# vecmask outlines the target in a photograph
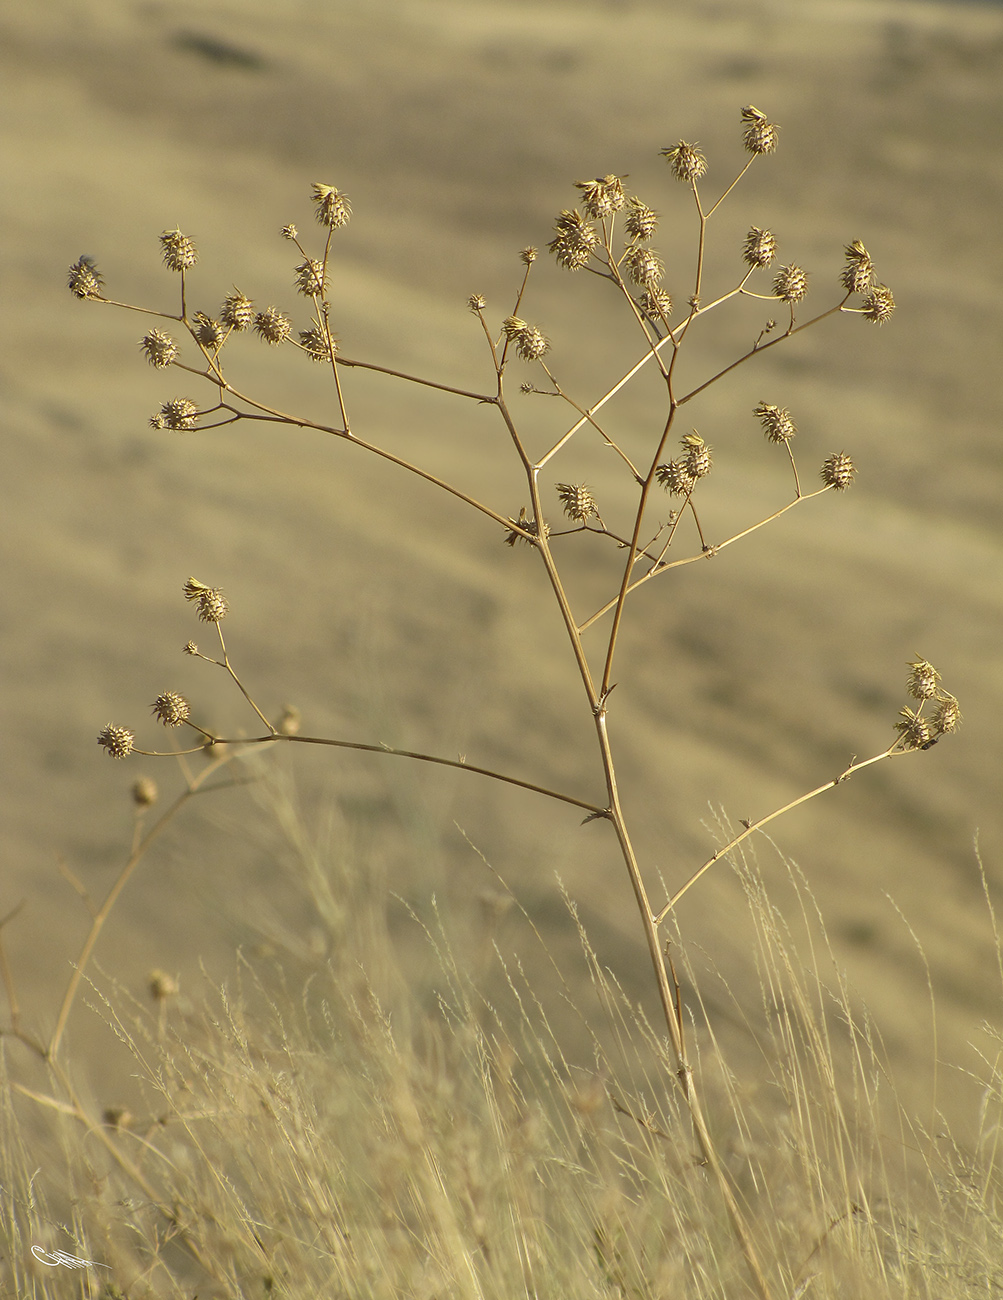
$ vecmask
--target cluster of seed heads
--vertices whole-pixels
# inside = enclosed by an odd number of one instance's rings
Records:
[[[508,341],[514,345],[520,358],[525,361],[533,361],[541,359],[549,349],[549,342],[542,332],[536,326],[530,325],[516,316],[510,316],[503,322],[502,329]]]
[[[907,681],[907,691],[920,705],[915,710],[907,706],[900,711],[900,721],[894,726],[905,749],[927,749],[943,736],[956,730],[962,721],[958,699],[940,687],[940,675],[931,663],[920,656],[909,664],[910,672]],[[924,714],[923,710],[929,701],[934,705],[932,714]]]
[[[159,411],[150,418],[150,426],[157,429],[168,429],[178,431],[186,431],[194,429],[200,412],[196,403],[190,398],[176,398],[163,403]]]
[[[575,183],[577,188],[582,191],[582,204],[588,217],[594,220],[602,220],[623,209],[627,200],[620,177],[611,174],[592,180]]]
[[[712,466],[712,449],[695,430],[681,439],[682,456],[656,468],[655,478],[664,489],[674,495],[688,496],[692,493],[697,481],[710,473]]]

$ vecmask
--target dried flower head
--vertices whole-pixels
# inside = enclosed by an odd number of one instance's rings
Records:
[[[624,255],[623,262],[627,269],[628,275],[633,283],[649,290],[656,288],[664,275],[664,264],[660,256],[652,249],[644,245],[636,245],[629,248]]]
[[[533,264],[538,258],[539,252],[537,247],[533,246],[527,246],[520,251],[520,259],[527,267]]]
[[[160,239],[164,263],[171,270],[180,272],[190,269],[195,266],[198,260],[198,254],[193,241],[182,233],[178,228],[162,232]]]
[[[745,128],[743,139],[746,150],[754,155],[773,153],[777,147],[779,127],[769,122],[766,115],[752,105],[748,105],[741,110],[742,121]]]
[[[751,267],[762,268],[769,266],[773,261],[776,255],[777,243],[775,236],[768,230],[753,226],[747,234],[743,250],[743,258]]]
[[[327,272],[324,262],[308,258],[295,267],[295,282],[297,291],[309,297],[323,297],[327,287]]]
[[[199,652],[197,644],[192,641],[188,641],[183,649],[183,653],[192,656],[198,656]]]
[[[340,228],[347,224],[351,215],[351,205],[346,195],[334,187],[320,183],[313,183],[311,199],[317,205],[315,215],[318,222],[333,229]]]
[[[896,304],[891,289],[882,284],[874,284],[867,293],[862,302],[862,313],[865,318],[880,325],[886,322],[894,312]]]
[[[635,240],[645,241],[651,238],[657,230],[658,222],[658,214],[635,195],[628,200],[628,209],[625,221],[625,227],[628,237]]]
[[[660,151],[661,155],[666,158],[675,177],[680,181],[692,183],[699,179],[705,174],[707,167],[706,159],[695,144],[680,141],[679,143]]]
[[[185,697],[175,692],[165,691],[160,694],[154,702],[152,709],[154,716],[166,727],[177,727],[188,721],[190,714],[190,705]]]
[[[848,293],[861,294],[866,293],[871,286],[874,270],[873,264],[867,250],[858,239],[845,247],[846,264],[841,275],[841,282]]]
[[[664,489],[674,495],[688,496],[695,486],[696,480],[689,472],[684,461],[678,460],[673,460],[656,468],[656,479]]]
[[[179,348],[176,342],[165,332],[158,329],[153,329],[140,341],[140,346],[150,364],[158,369],[167,368],[179,355]]]
[[[535,544],[534,540],[539,534],[539,528],[537,522],[528,518],[526,507],[521,507],[518,519],[509,519],[510,523],[514,525],[513,529],[505,537],[506,544],[513,546],[519,541]],[[549,536],[551,530],[549,524],[543,522],[543,537]]]
[[[683,464],[687,474],[694,479],[698,479],[710,473],[712,466],[712,449],[695,430],[681,439],[681,446],[684,452]]]
[[[150,972],[147,978],[150,994],[156,1001],[164,1001],[177,995],[179,991],[179,982],[177,978],[159,969]]]
[[[961,723],[962,717],[957,699],[952,695],[946,692],[938,692],[938,705],[931,720],[934,727],[939,735],[947,734],[956,730]]]
[[[135,734],[126,728],[109,724],[100,733],[97,738],[98,742],[113,759],[124,759],[133,751],[135,744]]]
[[[599,236],[595,228],[576,210],[562,210],[555,223],[556,236],[548,245],[559,265],[571,271],[579,270],[586,265],[599,242]]]
[[[131,792],[133,801],[136,806],[142,808],[151,806],[156,803],[159,795],[157,785],[151,778],[142,777],[133,783]]]
[[[832,453],[825,461],[820,472],[820,477],[826,486],[839,491],[846,490],[851,484],[856,474],[856,469],[851,459],[846,453]]]
[[[542,358],[549,349],[549,342],[539,329],[514,316],[510,316],[503,323],[502,328],[507,338],[515,347],[520,358],[526,361],[533,361]]]
[[[774,278],[773,285],[773,292],[775,296],[792,305],[803,300],[808,290],[808,274],[801,268],[794,263],[779,269]]]
[[[333,335],[329,336],[327,332],[315,321],[309,330],[299,332],[300,344],[312,360],[319,362],[329,362],[338,351],[338,341]]]
[[[163,404],[158,413],[151,417],[150,423],[153,428],[181,431],[194,429],[200,413],[197,404],[189,398],[175,398]]]
[[[558,483],[556,487],[564,512],[568,518],[583,523],[593,516],[599,519],[599,512],[593,495],[587,484],[568,484]]]
[[[220,320],[224,326],[237,332],[242,332],[251,327],[254,319],[253,302],[235,287],[232,293],[226,296],[221,309]]]
[[[936,695],[940,678],[939,674],[930,662],[918,657],[917,660],[910,663],[910,673],[907,684],[909,695],[918,700],[930,699]]]
[[[298,239],[298,229],[295,224],[290,223],[283,226],[280,232],[282,238],[292,241]]]
[[[611,216],[624,207],[626,201],[621,178],[612,174],[590,180],[576,183],[576,188],[582,191],[582,203],[588,217],[594,220],[599,220]]]
[[[270,306],[264,310],[256,314],[254,318],[254,328],[261,338],[271,345],[278,345],[287,340],[292,332],[292,321],[275,306]]]
[[[207,586],[190,576],[184,585],[183,591],[187,601],[195,603],[199,619],[204,622],[218,624],[228,613],[229,605],[221,590]]]
[[[103,278],[98,271],[93,259],[87,256],[82,256],[69,268],[68,279],[68,286],[71,292],[80,299],[100,299],[102,295]]]
[[[486,308],[486,299],[484,295],[480,294],[473,294],[468,298],[467,303],[469,309],[476,314],[482,311]]]
[[[647,289],[640,297],[639,304],[643,312],[651,319],[656,320],[667,319],[671,314],[673,307],[673,301],[671,295],[663,289],[657,287]]]
[[[903,747],[907,749],[917,749],[925,747],[934,739],[934,730],[929,719],[924,717],[907,706],[900,711],[900,716],[902,720],[895,724],[895,728],[899,733]]]
[[[225,332],[223,324],[200,311],[195,313],[194,319],[195,323],[194,331],[196,339],[200,345],[208,350],[215,352],[219,350],[225,340]]]
[[[754,414],[761,420],[765,436],[773,443],[785,443],[796,434],[797,429],[789,410],[761,401],[754,410]]]

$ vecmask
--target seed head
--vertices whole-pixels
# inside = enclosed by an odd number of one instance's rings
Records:
[[[338,341],[332,334],[329,347],[328,335],[315,321],[311,328],[299,334],[300,344],[312,360],[319,362],[329,362],[333,354],[338,354]]]
[[[158,696],[152,707],[153,715],[166,727],[176,727],[181,725],[190,718],[190,705],[186,698],[176,692],[166,691]]]
[[[160,238],[164,263],[171,270],[180,272],[190,269],[195,266],[198,260],[198,254],[193,241],[177,229],[162,232]]]
[[[200,345],[208,350],[215,352],[219,350],[225,339],[225,331],[221,322],[214,319],[202,312],[196,312],[194,317],[195,323],[195,336]]]
[[[510,316],[503,323],[502,328],[508,340],[515,346],[520,358],[526,361],[533,361],[542,358],[549,349],[550,343],[539,329],[514,316]]]
[[[97,738],[98,742],[113,759],[124,759],[133,751],[135,743],[135,734],[126,728],[110,724],[102,730]]]
[[[895,728],[899,733],[904,747],[908,749],[918,749],[927,745],[934,737],[934,732],[930,721],[907,706],[900,711],[901,721],[895,724]]]
[[[474,314],[478,314],[486,308],[486,299],[484,295],[478,294],[473,294],[468,298],[467,303],[468,307]]]
[[[134,804],[138,807],[148,807],[153,805],[157,800],[159,792],[155,782],[149,778],[144,777],[139,779],[133,784],[131,792]]]
[[[158,413],[151,417],[150,423],[153,428],[185,431],[194,429],[200,412],[195,402],[187,398],[175,398],[163,404]]]
[[[566,516],[572,520],[584,523],[591,517],[599,518],[599,512],[594,498],[587,484],[564,484],[558,483],[556,487]]]
[[[936,695],[940,676],[931,663],[921,658],[909,664],[911,670],[907,684],[908,693],[915,699],[920,700],[930,699]]]
[[[658,223],[658,214],[641,201],[637,196],[629,198],[625,227],[628,237],[635,240],[645,241],[651,238],[657,229]]]
[[[157,1001],[163,1002],[179,993],[179,983],[177,978],[159,969],[150,972],[147,978],[150,994]]]
[[[754,155],[773,153],[777,147],[779,127],[769,122],[764,114],[751,104],[742,109],[741,115],[744,128],[743,140],[746,150]]]
[[[103,278],[98,271],[93,259],[87,256],[82,256],[69,268],[68,279],[68,286],[71,292],[80,299],[100,299],[102,295]]]
[[[826,486],[839,491],[846,490],[851,484],[856,474],[856,469],[848,454],[841,452],[831,454],[825,461],[820,472],[820,477]]]
[[[639,302],[640,307],[650,319],[655,320],[667,319],[671,314],[673,306],[672,296],[666,291],[658,287],[647,289],[641,296]]]
[[[621,180],[618,176],[611,174],[588,181],[574,183],[582,193],[582,203],[588,217],[594,220],[600,220],[610,216],[624,207],[626,201]]]
[[[153,329],[140,341],[140,346],[150,364],[159,369],[167,368],[179,355],[179,348],[175,341],[166,333],[158,329]]]
[[[697,181],[705,174],[707,167],[706,159],[695,144],[680,141],[678,144],[661,150],[661,156],[666,158],[674,175],[678,180],[689,183]]]
[[[880,325],[886,322],[894,312],[896,304],[891,289],[882,284],[874,284],[864,297],[862,305],[862,312],[865,318]]]
[[[227,296],[222,304],[220,319],[224,326],[237,332],[242,332],[250,328],[254,320],[253,302],[235,288],[232,293]]]
[[[769,266],[775,258],[777,247],[776,237],[768,230],[753,226],[747,234],[743,250],[743,258],[751,267],[762,268]]]
[[[938,706],[932,718],[932,724],[939,735],[951,733],[957,729],[962,720],[959,704],[955,697],[946,692],[938,692]]]
[[[761,401],[754,410],[754,414],[761,420],[765,436],[773,443],[785,443],[796,434],[797,429],[789,410]]]
[[[846,264],[841,275],[841,282],[848,293],[865,294],[871,286],[874,270],[873,264],[867,250],[858,239],[845,247]]]
[[[521,507],[518,519],[509,519],[509,522],[517,526],[505,536],[505,543],[513,547],[519,541],[531,542],[531,539],[539,536],[539,529],[536,521],[528,518],[526,508]],[[543,523],[543,533],[546,538],[551,532],[549,524]],[[528,531],[530,537],[524,536]]]
[[[794,263],[779,269],[775,276],[773,284],[773,292],[775,296],[792,305],[803,300],[808,290],[808,274]]]
[[[683,463],[686,473],[695,480],[708,475],[712,467],[712,449],[695,430],[681,439],[681,446],[684,452]]]
[[[527,267],[533,264],[538,258],[538,249],[534,246],[527,246],[520,251],[520,259]]]
[[[289,223],[282,227],[280,233],[282,237],[287,240],[293,241],[298,238],[298,230],[295,224]]]
[[[664,274],[664,264],[660,256],[652,249],[645,245],[635,245],[628,249],[623,258],[629,277],[633,283],[649,290],[656,289]]]
[[[278,345],[287,340],[292,332],[292,321],[275,306],[270,306],[263,311],[257,313],[254,318],[254,329],[262,338],[271,345]]]
[[[308,258],[295,268],[296,282],[296,287],[299,292],[309,297],[323,297],[327,287],[327,277],[326,268],[323,262]]]
[[[207,586],[190,576],[183,589],[186,600],[195,603],[199,619],[204,622],[218,624],[228,613],[229,605],[221,590]]]
[[[348,223],[351,215],[351,206],[347,196],[334,187],[320,183],[313,183],[311,199],[317,205],[315,215],[318,222],[333,229],[341,228]]]
[[[549,249],[554,255],[559,265],[571,271],[579,270],[587,264],[599,241],[598,233],[577,210],[563,210],[555,223],[556,237],[549,243]]]
[[[686,496],[691,493],[695,485],[696,480],[689,472],[684,461],[680,460],[673,460],[656,468],[656,479],[664,489],[674,495]]]

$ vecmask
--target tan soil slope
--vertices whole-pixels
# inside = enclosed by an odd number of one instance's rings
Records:
[[[309,729],[454,754],[600,798],[587,719],[534,556],[395,471],[318,435],[240,428],[188,438],[149,430],[147,416],[186,384],[148,370],[136,349],[143,319],[71,300],[64,270],[83,251],[99,259],[111,296],[173,310],[173,280],[158,264],[157,233],[178,223],[201,247],[191,304],[211,311],[234,282],[259,301],[295,305],[284,221],[311,233],[309,182],[327,179],[350,192],[356,216],[339,239],[332,301],[345,352],[476,388],[490,382],[467,294],[485,292],[496,321],[510,310],[522,245],[544,244],[577,179],[616,170],[664,216],[667,286],[681,302],[690,291],[693,214],[656,154],[677,138],[698,139],[711,159],[711,191],[741,166],[738,108],[753,101],[784,126],[779,154],[755,166],[712,228],[709,275],[718,287],[733,282],[742,235],[753,222],[778,231],[782,256],[812,270],[812,303],[829,305],[847,241],[864,239],[900,306],[881,331],[855,318],[830,322],[716,386],[690,418],[718,450],[704,523],[719,538],[787,500],[789,474],[750,416],[764,398],[795,410],[805,477],[834,449],[853,453],[861,478],[846,499],[828,497],[638,597],[624,640],[612,725],[642,852],[674,884],[713,849],[713,808],[735,819],[764,813],[888,742],[912,654],[930,656],[963,701],[964,732],[927,753],[865,775],[774,828],[819,893],[839,960],[866,994],[905,1077],[925,1081],[932,1051],[922,961],[890,894],[917,934],[932,967],[946,1058],[959,1059],[980,1020],[998,1020],[999,989],[971,841],[978,828],[990,881],[1003,879],[999,781],[1002,465],[995,369],[1000,341],[1003,13],[992,7],[836,0],[825,3],[347,3],[55,1],[0,7],[3,287],[0,394],[4,433],[2,911],[28,900],[8,939],[28,1007],[45,1016],[84,927],[83,910],[55,869],[60,858],[100,897],[128,842],[127,788],[140,769],[105,760],[93,738],[107,720],[145,726],[150,700],[166,686],[187,691],[220,726],[248,722],[209,671],[178,654],[195,627],[179,591],[189,573],[225,587],[235,607],[227,633],[238,662],[269,713],[295,701]],[[606,832],[534,799],[475,779],[311,753],[297,756],[307,819],[336,806],[343,849],[415,901],[435,887],[458,905],[489,883],[454,819],[569,949],[554,874],[580,899],[599,948],[638,994],[647,987],[628,894]],[[151,965],[226,972],[233,942],[255,932],[257,887],[275,878],[275,845],[246,795],[232,794],[186,817],[132,885],[98,955],[133,986]],[[359,432],[458,479],[511,515],[526,501],[502,434],[484,411],[353,373],[346,379]],[[592,401],[636,354],[629,328],[591,277],[569,277],[542,260],[525,311],[552,337],[554,367],[579,401]],[[738,884],[724,868],[687,899],[680,921],[740,989],[751,983]],[[236,371],[278,405],[334,419],[333,397],[315,369],[247,339]],[[696,384],[755,336],[761,313],[745,311],[695,337],[687,372]],[[609,412],[610,428],[639,454],[657,425],[656,387],[644,382]],[[553,476],[602,483],[610,459],[584,439]],[[602,554],[583,545],[576,560],[582,609],[599,595]],[[526,419],[542,441],[555,407],[526,402]],[[611,527],[628,495],[614,483],[599,500]],[[956,1115],[973,1115],[978,1089],[952,1083]]]

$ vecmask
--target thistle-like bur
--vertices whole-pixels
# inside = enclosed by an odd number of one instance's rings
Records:
[[[873,263],[866,249],[859,240],[855,240],[845,247],[846,264],[841,274],[841,283],[848,293],[865,294],[871,287],[874,271]]]
[[[657,288],[664,274],[664,264],[661,257],[652,249],[643,245],[637,245],[628,249],[623,258],[629,277],[634,284],[649,290]]]
[[[933,715],[933,722],[938,734],[948,734],[955,731],[962,721],[962,717],[958,700],[953,695],[940,691],[938,695],[938,705]]]
[[[760,155],[774,152],[778,143],[779,126],[768,121],[766,115],[754,106],[748,105],[740,111],[744,127],[743,142],[747,151],[754,155]]]
[[[645,241],[651,238],[657,230],[659,217],[657,213],[637,197],[633,196],[629,199],[627,214],[625,220],[625,229],[629,238],[640,241]]]
[[[575,184],[582,193],[582,204],[588,217],[594,220],[599,220],[609,217],[624,207],[626,201],[621,178],[612,174]]]
[[[846,453],[841,452],[832,454],[824,461],[820,472],[820,476],[825,486],[838,491],[846,490],[852,483],[856,473],[856,469],[850,457]]]
[[[135,734],[127,728],[109,724],[98,734],[97,741],[113,759],[123,759],[133,752],[135,744]]]
[[[150,418],[150,425],[157,429],[169,429],[177,431],[187,431],[195,428],[200,413],[197,404],[189,398],[176,398],[162,404],[159,412]]]
[[[929,661],[918,657],[917,660],[910,663],[910,673],[907,685],[908,692],[915,699],[922,701],[936,696],[940,679],[940,675]]]
[[[487,304],[485,296],[481,294],[471,294],[467,300],[467,305],[471,312],[478,314],[484,310]]]
[[[659,484],[668,492],[674,495],[687,496],[691,493],[697,480],[688,470],[684,461],[680,460],[673,460],[656,468],[655,477]]]
[[[525,266],[529,267],[538,259],[539,251],[537,247],[533,246],[528,246],[520,250],[519,258]]]
[[[180,350],[174,339],[165,332],[158,329],[153,329],[140,341],[140,346],[149,363],[156,368],[161,369],[166,368],[172,364],[180,354]]]
[[[701,178],[706,173],[707,167],[706,158],[695,145],[681,140],[679,143],[661,150],[660,154],[666,159],[675,177],[685,183],[692,183]]]
[[[323,297],[327,288],[327,271],[324,262],[308,258],[295,267],[295,282],[297,291],[309,297]]]
[[[93,259],[87,256],[82,256],[70,268],[68,274],[68,287],[72,293],[80,299],[102,299],[103,278],[99,272]]]
[[[162,233],[160,239],[164,263],[170,270],[181,272],[190,269],[195,266],[198,260],[198,254],[194,242],[176,228]]]
[[[271,345],[276,346],[286,341],[292,333],[292,321],[280,310],[274,306],[270,306],[254,316],[254,328],[260,337]]]
[[[514,345],[520,358],[526,361],[535,361],[543,357],[549,349],[549,342],[539,329],[514,316],[510,316],[503,323],[502,327],[507,339]]]
[[[764,402],[760,402],[754,410],[754,414],[759,418],[762,423],[765,436],[773,443],[785,443],[797,433],[797,427],[788,409]]]
[[[894,312],[896,305],[892,291],[887,285],[877,284],[872,286],[865,296],[862,303],[862,313],[865,318],[880,325],[886,322]]]
[[[899,737],[904,747],[908,749],[919,749],[927,746],[935,739],[936,734],[931,720],[925,717],[920,713],[906,706],[900,712],[900,721],[895,724],[895,728],[899,733]]]
[[[548,246],[560,266],[572,271],[579,270],[587,264],[599,242],[599,236],[596,229],[575,209],[562,211],[555,223],[556,236]]]
[[[659,287],[648,288],[640,297],[639,304],[642,310],[650,319],[657,320],[666,319],[671,315],[673,308],[673,300],[670,294]]]
[[[776,297],[791,305],[798,303],[806,296],[808,289],[808,273],[794,263],[779,269],[774,278],[773,285],[773,292]]]
[[[250,328],[254,321],[255,314],[252,301],[235,287],[232,293],[225,298],[220,311],[220,320],[225,327],[236,332],[243,332]]]
[[[228,602],[220,589],[210,587],[191,577],[184,584],[183,590],[186,600],[195,604],[200,621],[217,624],[225,617],[229,610]]]
[[[314,322],[310,329],[299,333],[300,344],[312,360],[323,363],[331,360],[338,353],[338,341],[333,335],[329,336],[321,326]]]
[[[509,519],[510,523],[514,525],[513,529],[507,534],[504,540],[507,545],[514,547],[516,543],[522,541],[535,544],[534,539],[539,536],[540,530],[536,520],[529,519],[526,508],[521,506],[518,519]],[[543,522],[543,537],[548,537],[551,531],[550,524]]]
[[[771,265],[776,255],[777,243],[775,236],[769,230],[752,226],[747,234],[743,248],[743,258],[749,266],[756,268],[764,268]]]
[[[185,697],[176,692],[166,691],[160,694],[154,702],[152,709],[154,716],[166,727],[177,727],[188,721],[190,717],[190,705]]]
[[[196,339],[200,345],[210,351],[217,352],[225,340],[226,332],[222,323],[200,311],[195,313],[194,320],[194,332]]]
[[[570,484],[560,483],[555,486],[565,514],[570,519],[584,524],[591,517],[599,518],[599,512],[593,495],[587,484]]]
[[[351,205],[346,195],[335,187],[321,183],[313,183],[311,199],[316,204],[315,215],[318,222],[332,229],[340,228],[347,224],[351,216]]]

